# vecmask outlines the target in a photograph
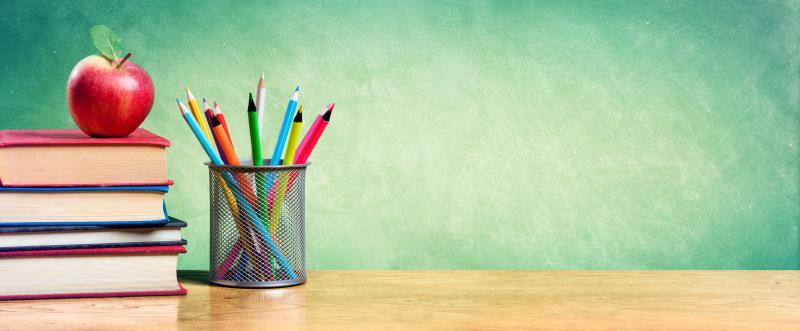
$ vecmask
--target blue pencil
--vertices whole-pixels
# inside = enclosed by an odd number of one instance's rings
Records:
[[[211,147],[210,143],[206,138],[203,132],[200,128],[199,125],[193,116],[188,110],[186,106],[176,98],[179,108],[184,118],[191,129],[200,143],[202,147],[213,163],[217,165],[223,165],[223,162],[220,157],[215,150]]]
[[[212,162],[217,165],[224,165],[220,157],[213,149],[201,130],[197,122],[192,115],[188,111],[186,106],[176,99],[180,110],[184,118],[204,150],[208,155]],[[274,252],[279,263],[291,279],[297,277],[293,270],[271,237],[269,232],[261,222],[253,222],[259,232],[266,242],[272,252]],[[239,189],[238,184],[232,176],[230,172],[222,172],[223,178],[228,185],[232,188],[231,191],[236,199],[239,206],[244,209],[246,216],[252,220],[258,220],[259,218]]]
[[[293,119],[298,106],[299,85],[297,86],[291,98],[288,103],[285,115],[273,154],[269,165],[280,165],[281,160]]]

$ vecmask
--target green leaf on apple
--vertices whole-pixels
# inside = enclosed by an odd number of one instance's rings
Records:
[[[102,25],[96,25],[90,29],[90,34],[93,43],[103,56],[109,59],[113,59],[116,63],[122,54],[122,42],[118,35],[111,30],[108,26]]]

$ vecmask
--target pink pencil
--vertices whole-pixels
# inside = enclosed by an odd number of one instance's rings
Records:
[[[216,279],[224,279],[224,277],[227,273],[232,265],[233,262],[238,255],[241,249],[241,239],[237,241],[231,249],[226,258],[222,263],[216,273],[215,276]]]
[[[301,164],[305,163],[310,155],[324,130],[329,122],[335,103],[330,103],[323,114],[318,115],[310,128],[298,146],[293,164]],[[290,173],[284,194],[290,191],[297,177],[297,172]],[[273,185],[273,189],[278,185]],[[272,191],[269,193],[275,195]]]
[[[298,145],[293,163],[294,164],[304,164],[307,160],[326,127],[329,122],[332,111],[335,105],[334,103],[330,103],[323,114],[318,115],[309,130]]]

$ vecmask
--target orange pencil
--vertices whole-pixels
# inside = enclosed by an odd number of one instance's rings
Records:
[[[228,138],[219,120],[215,116],[212,120],[212,134],[219,144],[221,148],[220,154],[224,154],[228,161],[228,165],[238,166],[240,165],[240,161],[233,148],[232,142]],[[239,183],[243,194],[250,204],[256,209],[258,205],[255,196],[253,185],[250,180],[238,173],[233,173]],[[257,218],[251,221],[259,221]]]
[[[236,166],[240,165],[238,157],[236,154],[231,141],[220,122],[216,116],[212,118],[212,122],[211,126],[214,137],[219,144],[221,149],[219,153],[224,153],[228,161],[228,164]]]
[[[213,135],[221,147],[220,154],[226,156],[229,165],[238,166],[240,165],[240,161],[233,148],[233,146],[218,118],[216,116],[212,118],[211,129]],[[257,210],[258,203],[254,191],[253,184],[244,174],[238,173],[232,173],[238,183],[245,198],[254,210]],[[259,254],[262,264],[266,265],[266,256],[262,254]],[[258,273],[263,278],[263,270],[256,268]],[[255,219],[250,219],[249,222],[260,222],[261,220],[257,218]],[[261,250],[256,245],[256,249],[260,252]],[[246,217],[243,213],[241,217]],[[251,234],[252,232],[252,228],[250,228]]]

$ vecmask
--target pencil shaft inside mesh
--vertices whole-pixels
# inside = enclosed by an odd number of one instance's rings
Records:
[[[298,278],[289,262],[273,240],[268,229],[259,219],[256,212],[251,206],[245,196],[240,190],[232,189],[231,191],[234,195],[241,211],[243,209],[247,219],[246,226],[254,226],[257,235],[261,236],[266,242],[268,249],[276,259],[281,269],[283,269],[290,279]],[[228,178],[223,174],[223,176],[231,187],[237,187],[238,183],[235,182],[232,177]]]
[[[242,209],[239,208],[234,195],[235,194],[223,179],[219,173],[215,173],[215,177],[220,188],[222,188],[222,193],[226,200],[231,211],[231,215],[238,234],[238,241],[244,248],[245,253],[250,257],[249,261],[256,261],[257,254],[254,251],[255,249],[253,244],[248,244],[247,239],[253,230],[249,227],[245,221],[245,217]],[[238,251],[231,249],[226,257],[227,265],[222,265],[220,275],[225,275],[230,267],[231,263],[236,260],[234,255],[238,254]],[[256,270],[261,268],[252,268]],[[235,186],[233,189],[237,189]]]

